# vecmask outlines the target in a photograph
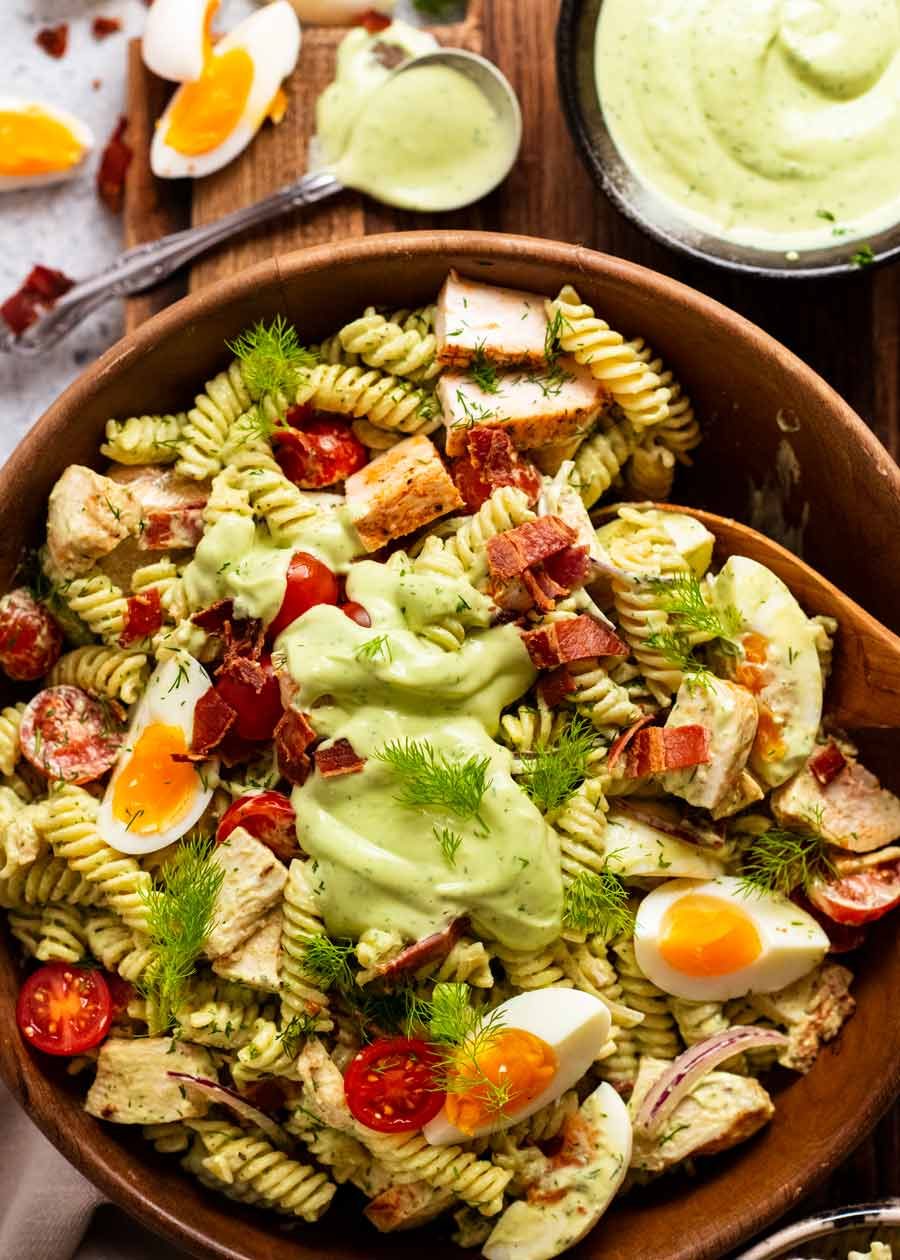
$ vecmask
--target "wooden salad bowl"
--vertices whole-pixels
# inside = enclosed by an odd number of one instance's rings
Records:
[[[70,461],[97,463],[100,437],[108,417],[180,409],[228,359],[223,342],[256,320],[281,313],[296,324],[304,340],[316,340],[372,303],[396,308],[432,300],[450,265],[479,279],[552,294],[568,281],[624,334],[643,336],[669,363],[694,401],[707,435],[691,469],[680,469],[676,501],[751,523],[767,535],[801,544],[806,561],[888,627],[900,627],[900,471],[855,413],[810,369],[759,329],[705,296],[657,273],[575,246],[535,239],[445,231],[371,237],[271,258],[176,304],[116,345],[77,379],[25,438],[0,474],[0,591],[10,585],[23,548],[39,540],[50,486]],[[761,1135],[726,1155],[700,1161],[696,1178],[670,1177],[621,1201],[571,1256],[589,1260],[713,1260],[766,1226],[805,1195],[865,1136],[900,1089],[900,1021],[896,1017],[896,994],[900,989],[900,934],[884,919],[853,961],[858,1010],[837,1041],[823,1051],[810,1074],[777,1082],[777,1117]],[[123,1208],[197,1257],[236,1260],[401,1260],[428,1254],[434,1260],[461,1256],[443,1228],[379,1237],[349,1201],[317,1224],[287,1231],[283,1220],[224,1200],[206,1191],[127,1129],[101,1124],[81,1111],[81,1088],[57,1063],[30,1054],[16,1031],[13,1010],[20,972],[12,948],[0,938],[0,1072],[38,1125],[77,1167]],[[864,757],[888,785],[900,789],[900,733],[891,729],[859,735]],[[838,641],[837,670],[856,657],[851,628],[847,642]],[[892,715],[881,713],[877,726],[900,726],[900,702]]]

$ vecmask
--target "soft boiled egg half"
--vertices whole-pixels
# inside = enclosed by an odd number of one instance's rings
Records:
[[[92,133],[86,125],[69,113],[56,107],[38,102],[9,97],[0,97],[0,189],[11,189],[63,181],[75,175],[92,149],[94,141]]]
[[[178,82],[191,82],[201,78],[205,63],[212,50],[211,24],[219,5],[219,0],[155,0],[147,16],[142,42],[142,57],[146,66],[161,78]]]
[[[705,881],[677,879],[658,886],[643,899],[638,910],[634,938],[636,961],[648,979],[669,995],[700,1001],[721,1001],[751,993],[766,993],[778,990],[803,977],[821,961],[829,946],[828,937],[812,917],[784,896],[747,891],[739,878],[724,876]]]
[[[186,653],[179,653],[158,665],[133,713],[129,732],[100,807],[97,828],[104,841],[119,852],[136,855],[152,853],[178,840],[198,821],[210,802],[219,764],[213,760],[200,764],[174,759],[190,750],[193,734],[194,712],[197,703],[212,685],[202,665]]]
[[[447,1145],[501,1130],[525,1119],[572,1087],[585,1073],[609,1039],[611,1020],[606,1004],[591,995],[567,988],[521,993],[498,1006],[492,1017],[493,1032],[480,1048],[476,1034],[473,1063],[461,1052],[458,1072],[461,1088],[449,1090],[444,1107],[422,1130],[431,1145]],[[471,1088],[465,1088],[466,1077],[471,1076]]]
[[[250,143],[266,117],[281,118],[286,104],[280,85],[296,66],[301,40],[299,20],[287,0],[279,0],[250,16],[209,49],[198,78],[179,87],[157,124],[151,149],[151,168],[157,177],[174,178],[206,176],[228,164]],[[180,39],[180,27],[173,21],[173,39]],[[205,19],[198,10],[193,17]]]

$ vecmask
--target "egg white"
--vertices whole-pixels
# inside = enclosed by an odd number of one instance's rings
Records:
[[[146,66],[159,77],[176,82],[187,82],[199,79],[203,70],[206,42],[206,18],[211,0],[155,0],[147,15],[142,42],[142,58]]]
[[[218,761],[213,759],[203,764],[203,775],[197,774],[196,791],[189,807],[175,825],[157,832],[142,834],[129,829],[113,812],[113,798],[116,782],[128,764],[137,741],[147,726],[158,723],[179,727],[184,734],[186,747],[192,743],[194,712],[197,702],[209,689],[211,682],[202,665],[187,653],[178,653],[161,663],[155,670],[143,695],[136,705],[123,749],[108,785],[98,814],[97,829],[104,841],[117,851],[132,855],[141,855],[157,851],[178,840],[195,825],[209,804],[217,777]]]
[[[611,1024],[609,1010],[603,1002],[589,994],[573,989],[549,989],[522,993],[501,1004],[496,1010],[503,1030],[523,1030],[541,1038],[554,1050],[557,1058],[557,1070],[550,1084],[531,1103],[509,1116],[493,1117],[470,1134],[464,1133],[449,1120],[445,1107],[424,1126],[423,1134],[431,1145],[448,1145],[507,1128],[527,1118],[572,1087],[585,1073],[608,1040]]]
[[[0,111],[21,112],[36,109],[54,119],[69,130],[82,149],[81,157],[71,166],[61,170],[37,174],[22,174],[0,175],[0,191],[60,183],[74,178],[80,171],[94,146],[94,136],[89,127],[68,111],[39,100],[0,95]]]
[[[242,114],[233,130],[221,143],[205,153],[190,155],[180,153],[166,142],[173,110],[181,89],[176,92],[156,126],[150,156],[152,172],[159,178],[204,177],[224,167],[246,148],[257,133],[282,82],[295,68],[301,44],[300,23],[287,0],[276,0],[272,4],[248,17],[215,45],[215,55],[222,55],[235,48],[243,48],[253,61],[254,73],[249,95]]]
[[[636,961],[646,977],[666,993],[682,998],[701,1001],[723,1001],[750,993],[767,993],[781,989],[805,975],[821,962],[829,946],[828,937],[812,917],[787,898],[777,894],[759,894],[747,891],[739,878],[722,876],[711,880],[676,879],[658,886],[643,899],[637,912],[634,939]],[[752,921],[760,939],[761,953],[752,963],[731,973],[717,976],[692,976],[674,969],[660,952],[663,918],[672,905],[687,894],[701,894],[729,903]]]

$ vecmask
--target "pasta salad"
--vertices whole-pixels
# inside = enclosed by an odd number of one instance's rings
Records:
[[[586,1236],[613,1201],[659,1175],[752,1138],[774,1115],[765,1075],[776,1064],[802,1074],[853,1011],[850,970],[835,959],[900,900],[900,801],[859,763],[854,745],[821,716],[837,624],[806,613],[774,572],[740,554],[713,564],[714,537],[696,517],[660,506],[701,435],[692,404],[643,340],[624,340],[568,286],[554,299],[477,283],[450,273],[433,307],[384,313],[372,308],[315,347],[278,317],[231,343],[232,360],[183,413],[110,420],[97,469],[68,466],[50,494],[45,543],[0,605],[0,664],[21,695],[0,712],[0,901],[24,959],[17,1018],[25,1042],[88,1076],[85,1109],[105,1122],[140,1126],[147,1141],[216,1193],[305,1222],[319,1220],[342,1185],[365,1196],[364,1216],[382,1233],[445,1218],[460,1247],[481,1247],[488,1260],[549,1260]],[[590,515],[611,490],[625,503]]]

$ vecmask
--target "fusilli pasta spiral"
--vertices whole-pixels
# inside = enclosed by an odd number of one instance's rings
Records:
[[[361,367],[347,367],[341,364],[321,364],[303,374],[296,398],[298,404],[309,403],[320,409],[367,420],[376,428],[401,432],[406,435],[431,433],[441,422],[441,410],[434,393],[417,387],[400,377]]]
[[[142,651],[99,646],[76,648],[61,657],[48,676],[49,685],[71,685],[98,697],[118,699],[128,706],[134,703],[142,692],[149,676],[148,656]]]
[[[251,396],[244,381],[241,362],[234,360],[229,367],[206,384],[205,391],[196,397],[194,407],[187,413],[186,422],[177,442],[178,459],[175,470],[182,476],[201,481],[214,477],[222,466],[222,451],[227,440],[229,428],[238,417],[250,408],[254,400]]]
[[[613,948],[618,960],[617,968],[622,990],[622,997],[629,1007],[643,1014],[644,1018],[634,1031],[640,1053],[661,1059],[673,1060],[681,1050],[675,1023],[668,1008],[666,995],[643,974],[636,960],[633,941],[619,941]]]
[[[42,961],[76,962],[87,955],[87,942],[84,917],[78,907],[67,904],[52,904],[45,907],[42,913],[40,927],[40,938],[34,952],[36,958]]]
[[[110,419],[106,426],[106,441],[100,448],[103,455],[110,460],[126,465],[165,464],[175,462],[179,457],[178,442],[187,421],[186,413],[133,416],[123,420]]]
[[[369,307],[361,317],[344,326],[337,335],[344,351],[360,359],[369,366],[420,382],[431,381],[440,374],[441,367],[436,358],[436,340],[432,332],[423,333],[414,327],[404,328],[376,312],[375,307]]]
[[[596,430],[581,443],[574,455],[574,466],[573,481],[586,507],[592,507],[612,485],[637,445],[638,436],[630,421],[622,418]]]
[[[117,644],[124,628],[127,611],[127,601],[121,589],[104,574],[96,573],[87,576],[75,578],[65,583],[59,591],[68,608],[82,620],[93,634],[111,644]]]
[[[283,1018],[288,1021],[295,1016],[316,1018],[318,1031],[326,1031],[332,1026],[328,1014],[328,999],[306,972],[303,961],[305,949],[311,938],[324,933],[324,926],[305,863],[295,858],[291,863],[284,890],[281,947],[281,1006]]]
[[[26,707],[23,702],[12,706],[4,707],[0,713],[0,773],[6,776],[12,775],[19,760],[21,750],[19,734],[22,715]]]
[[[145,973],[157,956],[147,937],[130,929],[112,910],[98,910],[86,915],[85,926],[86,936],[91,952],[107,970],[116,972],[129,982],[136,983]]]

